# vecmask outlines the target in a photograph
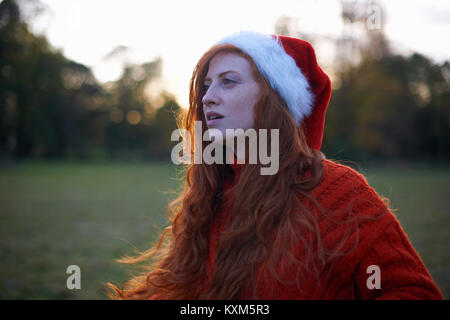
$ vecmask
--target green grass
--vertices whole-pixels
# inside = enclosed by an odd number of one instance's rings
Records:
[[[165,221],[165,212],[168,202],[175,196],[167,191],[178,189],[176,171],[179,167],[161,163],[118,163],[44,162],[28,161],[13,165],[2,165],[0,169],[0,299],[106,299],[104,283],[110,281],[121,283],[128,278],[128,269],[114,261],[126,254],[132,254],[135,247],[145,249],[156,239]],[[413,244],[446,297],[450,297],[449,216],[450,200],[447,193],[450,188],[450,167],[432,168],[422,166],[378,167],[363,167],[369,183],[381,194],[391,199],[391,208],[397,208],[396,214]],[[68,290],[66,286],[66,268],[73,263],[81,268],[81,290]]]
[[[390,200],[390,206],[400,221],[404,230],[443,293],[445,299],[450,299],[450,234],[449,230],[450,224],[450,167],[441,165],[436,167],[422,164],[418,165],[373,166],[363,170],[370,185],[375,188],[377,192]]]
[[[175,170],[174,166],[166,164],[91,164],[54,162],[28,162],[12,167],[4,167],[0,169],[0,269],[0,298],[29,299],[97,299],[106,298],[103,284],[107,281],[122,282],[126,277],[124,268],[113,260],[127,254],[134,254],[134,248],[145,249],[155,239],[165,220],[166,209],[169,199],[174,197],[168,191],[176,189]],[[73,264],[78,265],[81,269],[81,290],[67,290],[66,285],[66,267]]]

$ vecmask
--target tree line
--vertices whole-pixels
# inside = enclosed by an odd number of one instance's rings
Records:
[[[366,56],[358,65],[341,72],[339,76],[339,86],[333,90],[326,120],[324,143],[324,149],[329,154],[350,159],[380,159],[393,158],[427,160],[445,160],[450,158],[450,63],[435,64],[429,58],[417,53],[407,56],[389,54],[375,60],[372,56]]]
[[[175,143],[170,141],[170,135],[177,126],[175,116],[181,108],[170,93],[164,92],[156,99],[149,99],[146,93],[147,87],[160,79],[162,62],[160,58],[141,64],[127,64],[118,80],[103,84],[97,81],[88,67],[67,58],[59,51],[51,47],[44,36],[32,34],[15,0],[4,0],[0,5],[0,157],[17,159],[34,157],[47,158],[131,158],[170,159],[170,152]],[[407,159],[448,160],[450,156],[450,66],[449,61],[439,64],[435,63],[427,57],[416,53],[406,56],[393,53],[388,46],[388,42],[379,31],[369,35],[370,44],[357,44],[358,57],[357,62],[340,60],[335,66],[336,73],[333,83],[333,90],[326,120],[323,149],[327,156],[338,159],[360,160],[365,159]]]
[[[73,157],[78,158],[166,158],[171,149],[170,134],[176,127],[175,115],[180,108],[173,96],[166,92],[161,93],[158,104],[148,98],[146,92],[148,86],[160,79],[162,59],[158,58],[153,61],[141,64],[129,64],[125,66],[119,79],[103,85],[97,81],[88,67],[66,58],[61,52],[51,47],[45,37],[33,34],[24,20],[18,3],[13,0],[4,0],[0,6],[0,156],[10,158],[26,158],[30,157],[51,158]]]

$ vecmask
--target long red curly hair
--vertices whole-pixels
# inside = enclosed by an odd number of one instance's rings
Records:
[[[203,81],[208,71],[209,61],[220,52],[230,52],[245,58],[250,63],[254,78],[260,86],[261,94],[254,108],[254,119],[255,129],[279,129],[279,171],[274,175],[260,175],[261,164],[247,164],[242,169],[238,183],[229,191],[235,194],[234,201],[225,230],[221,235],[214,262],[216,272],[205,287],[206,262],[209,256],[209,236],[211,224],[224,196],[223,186],[226,176],[233,173],[228,164],[190,164],[186,167],[184,188],[178,198],[169,204],[168,211],[170,226],[165,228],[155,246],[135,257],[127,257],[118,261],[124,263],[145,263],[146,268],[144,272],[128,281],[120,289],[109,282],[108,286],[113,289],[110,297],[122,299],[234,299],[242,298],[244,292],[250,292],[252,298],[257,299],[255,275],[259,265],[265,263],[274,278],[278,280],[277,267],[281,257],[299,265],[298,269],[318,274],[331,259],[341,253],[329,250],[322,245],[317,218],[299,201],[298,194],[311,198],[308,192],[319,184],[323,176],[322,153],[308,147],[302,127],[295,122],[282,98],[274,91],[248,55],[231,45],[223,44],[214,46],[202,56],[195,68],[190,83],[189,110],[180,117],[180,127],[187,129],[191,138],[191,154],[194,147],[194,121],[202,121],[204,132],[207,128],[203,112],[202,98],[205,93]],[[299,260],[290,253],[294,244],[303,243],[307,249],[304,259]],[[305,274],[299,274],[297,280],[299,286]],[[204,140],[203,148],[210,142]]]

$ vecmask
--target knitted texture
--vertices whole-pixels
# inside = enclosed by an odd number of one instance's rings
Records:
[[[268,273],[263,264],[259,267],[256,277],[258,299],[437,299],[443,299],[442,293],[435,283],[420,257],[413,247],[398,220],[363,176],[347,166],[341,165],[328,160],[323,160],[324,170],[324,177],[320,184],[310,192],[327,214],[322,214],[315,203],[307,197],[297,196],[303,205],[310,210],[317,219],[323,244],[328,249],[339,249],[340,255],[333,259],[326,272],[321,273],[319,278],[312,276],[302,278],[299,286],[295,281],[299,268],[293,266],[281,268],[278,275],[282,282],[277,281]],[[211,227],[209,258],[207,262],[207,277],[211,278],[214,271],[215,250],[225,223],[232,201],[232,195],[226,206],[221,207]],[[368,272],[368,267],[374,265],[380,268],[380,288],[369,288],[367,283],[374,271]],[[227,179],[224,186],[225,192],[238,182],[243,165],[233,164],[234,176]],[[300,244],[293,249],[293,254],[301,260],[306,248]],[[243,299],[254,298],[249,292],[243,292]]]

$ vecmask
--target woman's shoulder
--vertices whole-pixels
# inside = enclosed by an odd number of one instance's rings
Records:
[[[322,162],[324,167],[322,180],[316,188],[312,191],[312,195],[326,214],[321,216],[319,220],[324,230],[341,230],[344,226],[348,226],[347,222],[356,223],[360,232],[358,236],[365,237],[370,233],[370,238],[375,238],[377,234],[392,224],[396,222],[396,218],[389,208],[389,201],[385,198],[377,193],[374,188],[369,185],[365,176],[354,169],[348,166],[330,160],[324,159]]]
[[[365,176],[349,166],[345,165],[333,160],[327,159],[322,159],[322,163],[324,170],[324,177],[329,180],[333,180],[333,182],[357,182],[365,184],[368,184]]]
[[[369,184],[365,176],[354,169],[350,167],[328,159],[322,159],[323,171],[323,175],[321,181],[313,191],[314,195],[318,200],[331,201],[339,200],[341,202],[353,200],[364,197],[367,199],[383,200]]]
[[[388,200],[381,196],[371,187],[363,174],[348,166],[324,158],[323,162],[323,177],[321,183],[313,190],[314,196],[324,213],[320,214],[319,223],[324,244],[332,248],[344,235],[347,240],[341,249],[345,252],[352,252],[351,256],[357,261],[360,257],[381,235],[386,230],[399,222],[389,208]],[[358,243],[356,249],[354,243]]]

